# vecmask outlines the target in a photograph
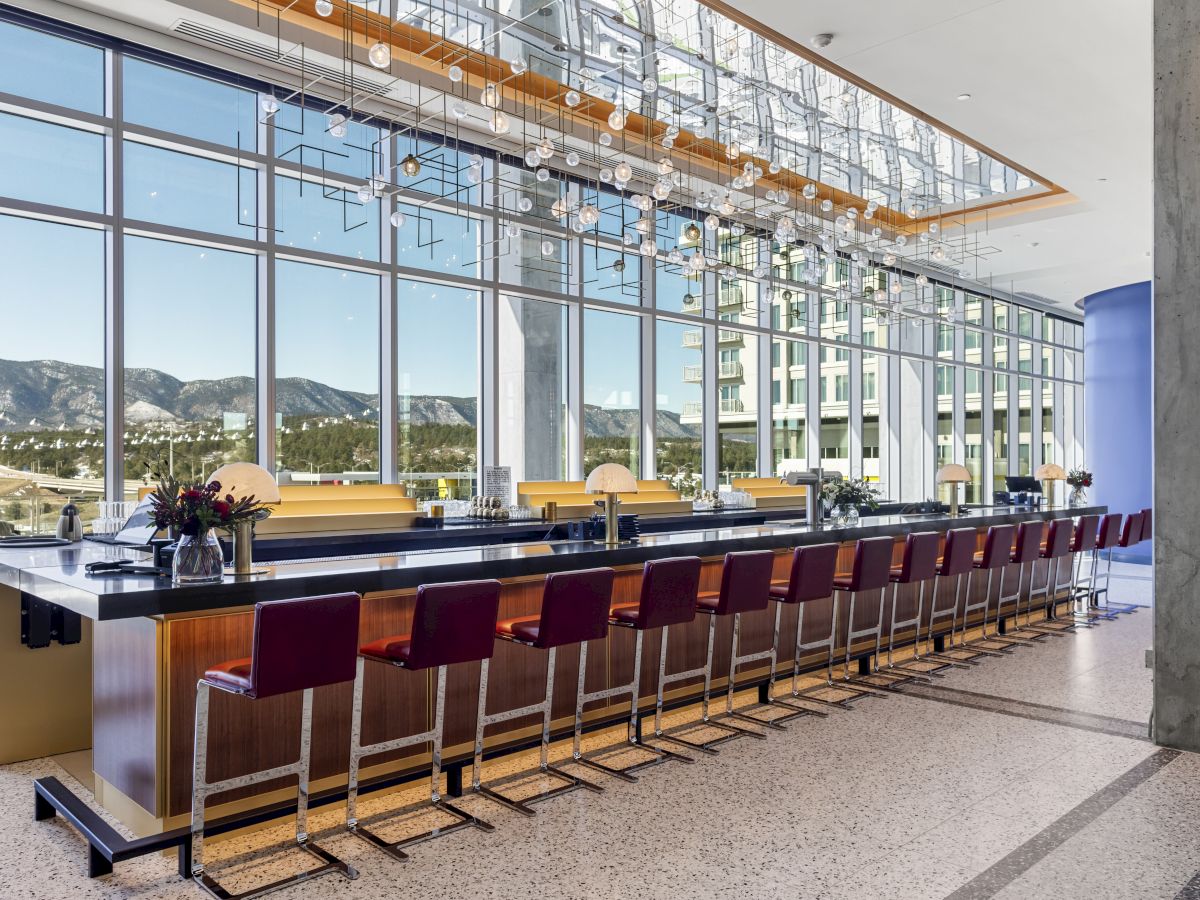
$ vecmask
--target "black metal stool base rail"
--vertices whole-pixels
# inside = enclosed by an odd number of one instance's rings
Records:
[[[34,781],[34,819],[45,822],[61,814],[88,842],[88,877],[96,878],[111,874],[115,864],[144,856],[179,849],[178,872],[186,881],[191,879],[190,827],[185,826],[140,838],[126,838],[56,776],[45,776]],[[287,800],[206,822],[204,832],[207,838],[295,815],[298,803]],[[422,766],[364,780],[359,784],[359,794],[367,794],[396,787],[430,777],[431,766]],[[471,768],[473,757],[468,753],[442,762],[449,796],[458,798],[464,796],[463,773]],[[484,752],[483,759],[490,760],[540,747],[540,735],[495,746]],[[308,806],[312,809],[347,801],[348,791],[344,786],[310,794]],[[628,723],[629,712],[620,712],[589,722],[581,728],[585,734]],[[757,689],[759,704],[767,704],[772,681],[769,673],[738,684],[738,690]],[[694,706],[702,699],[698,693],[662,703],[662,711],[672,711]],[[856,660],[861,674],[869,673],[871,652],[850,655]],[[853,686],[836,679],[832,686],[823,683],[808,690],[854,690]],[[556,741],[574,736],[573,724],[553,731],[552,740]],[[801,669],[800,674],[814,674],[825,668],[824,662]],[[641,743],[644,717],[638,716],[638,739]],[[850,710],[851,705],[831,702],[824,704]],[[860,690],[864,696],[885,696],[875,691]],[[819,703],[823,702],[802,693],[799,699]]]

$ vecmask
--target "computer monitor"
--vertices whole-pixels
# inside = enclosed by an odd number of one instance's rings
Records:
[[[1041,483],[1038,479],[1028,476],[1006,476],[1006,488],[1009,493],[1042,493],[1042,487]]]
[[[120,530],[113,538],[113,543],[132,546],[146,546],[158,530],[154,520],[150,498],[146,497],[141,500]]]

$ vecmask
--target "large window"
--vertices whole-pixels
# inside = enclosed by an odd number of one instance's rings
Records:
[[[704,333],[699,327],[659,319],[656,326],[655,379],[656,408],[655,413],[656,470],[658,477],[670,481],[686,498],[702,488],[702,452],[704,377]]]
[[[379,276],[282,260],[276,267],[276,369],[275,392],[276,424],[276,469],[293,481],[317,483],[332,479],[345,482],[379,481]]]
[[[125,474],[127,491],[152,482],[157,475],[173,474],[184,479],[202,479],[227,462],[255,460],[256,259],[253,255],[141,237],[125,238],[124,348],[125,352]]]
[[[601,463],[614,462],[626,466],[636,474],[640,471],[641,427],[640,410],[640,321],[639,317],[588,309],[584,313],[584,475]]]

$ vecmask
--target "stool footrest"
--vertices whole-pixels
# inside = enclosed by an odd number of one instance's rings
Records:
[[[536,814],[530,805],[582,788],[597,793],[602,793],[604,789],[600,786],[563,771],[555,766],[544,766],[532,771],[532,774],[541,774],[556,778],[565,783],[556,787],[519,799],[514,799],[487,785],[481,784],[472,788],[475,792],[524,815],[532,817]]]
[[[211,896],[221,900],[246,900],[309,881],[326,874],[339,873],[351,880],[357,879],[359,875],[358,871],[315,843],[306,842],[296,845],[322,862],[321,866],[239,893],[232,893],[224,887],[207,871],[194,872],[192,877],[196,884]]]
[[[646,768],[674,760],[686,763],[695,763],[692,758],[671,751],[641,743],[626,742],[626,743],[598,752],[638,750],[651,754],[651,758],[625,766],[618,767],[610,766],[584,754],[574,757],[574,762],[628,782],[637,782],[634,773]]]
[[[435,828],[398,841],[387,841],[375,833],[359,824],[350,827],[350,831],[401,862],[410,857],[403,849],[471,826],[487,832],[495,831],[494,826],[444,800],[429,803],[427,807],[453,816],[458,820],[449,825]]]

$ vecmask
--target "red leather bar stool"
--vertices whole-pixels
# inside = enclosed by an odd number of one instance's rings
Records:
[[[308,839],[307,820],[311,758],[312,701],[314,688],[353,681],[358,638],[360,597],[354,593],[297,599],[263,602],[255,605],[251,656],[221,663],[206,670],[197,685],[191,831],[192,877],[211,896],[225,900],[255,897],[333,872],[356,879],[357,871]],[[209,795],[289,776],[297,777],[296,845],[322,863],[317,867],[239,894],[230,893],[205,870],[203,852],[206,800]],[[251,702],[286,694],[302,693],[299,761],[267,770],[212,782],[206,781],[210,694],[213,689],[239,696]]]
[[[1121,548],[1129,548],[1135,546],[1147,537],[1145,531],[1147,510],[1127,516],[1123,525],[1118,543]],[[1135,612],[1138,606],[1130,604],[1120,604],[1116,606],[1107,605],[1107,609],[1118,614]],[[1112,558],[1112,549],[1110,548],[1108,554],[1106,573],[1106,587],[1111,570]]]
[[[579,644],[579,656],[572,756],[577,761],[582,755],[580,749],[583,706],[590,698],[584,691],[588,641],[607,637],[611,600],[615,571],[606,567],[550,574],[545,579],[540,614],[502,620],[495,626],[495,635],[499,639],[545,651],[547,659],[546,689],[543,701],[522,708],[486,714],[486,691],[481,694],[474,749],[472,790],[525,815],[535,815],[531,804],[581,788],[599,793],[604,789],[549,764],[549,750],[556,654],[560,646]],[[537,713],[542,715],[539,773],[558,779],[562,785],[518,800],[480,782],[485,728],[489,725]]]
[[[634,658],[630,684],[602,692],[597,692],[587,697],[629,695],[630,711],[627,745],[650,754],[650,759],[623,767],[612,767],[583,755],[577,757],[576,762],[629,781],[633,772],[671,760],[689,763],[694,761],[689,757],[640,742],[639,713],[640,679],[644,632],[653,629],[661,629],[658,682],[655,712],[655,733],[661,734],[661,723],[668,637],[670,626],[690,622],[695,618],[702,563],[699,557],[681,557],[645,562],[638,602],[613,606],[609,612],[609,626],[634,629]]]
[[[1084,569],[1085,564],[1084,559],[1085,555],[1093,559],[1098,542],[1101,515],[1083,515],[1076,521],[1070,546],[1071,573],[1070,604],[1071,616],[1087,624],[1102,619],[1112,619],[1114,615],[1102,615],[1091,610],[1089,601],[1092,594],[1094,575]]]
[[[1067,561],[1067,577],[1065,581],[1060,578],[1063,560],[1069,555],[1073,529],[1073,521],[1068,518],[1051,520],[1045,541],[1038,557],[1047,561],[1047,580],[1044,587],[1036,588],[1030,587],[1029,598],[1031,606],[1034,598],[1040,596],[1045,597],[1045,619],[1039,624],[1043,628],[1056,628],[1060,630],[1074,629],[1078,623],[1074,620],[1069,621],[1058,619],[1057,614],[1058,595],[1061,590],[1070,589],[1070,560]]]
[[[1030,603],[1025,593],[1025,573],[1027,568],[1031,569],[1028,585],[1032,587],[1032,565],[1039,556],[1044,525],[1041,521],[1019,523],[1017,527],[1015,543],[1009,563],[1018,565],[1018,574],[1014,594],[1006,594],[1004,589],[1007,567],[1001,570],[997,601],[997,633],[1001,630],[1004,619],[1004,606],[1011,601],[1013,605],[1013,629],[1004,632],[1004,639],[1029,643],[1035,643],[1043,639],[1048,634],[1062,634],[1056,630],[1041,630],[1031,623],[1031,612]],[[1021,604],[1024,598],[1026,622],[1023,627],[1020,623]]]
[[[969,579],[977,543],[977,531],[973,528],[958,528],[947,531],[941,556],[938,560],[927,622],[926,647],[933,647],[921,657],[926,661],[935,661],[944,665],[960,668],[969,668],[987,654],[958,645],[956,641],[958,614],[961,605],[964,575]],[[954,603],[947,607],[939,607],[938,596],[941,581],[948,578],[955,578]],[[935,630],[939,621],[950,618],[950,629],[937,634]],[[948,647],[937,649],[937,638],[948,638],[950,643]]]
[[[923,618],[926,583],[936,579],[938,572],[938,560],[942,536],[936,532],[911,532],[907,536],[901,565],[891,567],[889,577],[892,587],[890,624],[886,667],[877,674],[892,680],[896,686],[912,681],[929,681],[928,676],[939,673],[948,666],[943,663],[922,661],[920,654],[920,629]],[[914,658],[910,661],[896,666],[893,656],[897,628],[914,628]],[[916,583],[919,587],[914,618],[897,620],[899,586]]]
[[[882,686],[868,683],[863,677],[878,673],[878,658],[881,647],[884,605],[891,574],[894,543],[893,537],[860,538],[856,544],[852,573],[834,576],[834,590],[849,594],[843,677],[844,682],[851,682],[850,663],[854,655],[853,644],[857,638],[871,637],[875,639],[874,653],[865,655],[864,670],[855,681],[855,685],[865,685],[869,688]],[[859,593],[879,591],[874,626],[856,629],[856,608]]]
[[[770,598],[776,602],[775,645],[777,649],[781,612],[784,604],[795,604],[797,609],[794,658],[791,679],[791,697],[805,701],[846,708],[846,700],[832,700],[809,696],[815,691],[844,690],[833,685],[833,661],[837,630],[836,602],[833,597],[833,585],[840,545],[835,543],[797,547],[793,553],[789,577],[786,582],[773,582],[770,588]],[[798,687],[801,659],[805,650],[824,649],[826,653],[827,683],[801,691]],[[827,637],[806,643],[803,638],[805,609],[813,603],[827,599],[831,601],[831,627]],[[783,717],[776,721],[783,721],[813,712],[806,707],[773,697],[773,688],[777,680],[776,660],[773,658],[768,695],[772,702],[793,707],[797,714]]]
[[[701,591],[697,598],[697,612],[710,616],[709,623],[701,722],[681,725],[678,730],[687,730],[701,725],[724,732],[721,736],[704,742],[696,742],[664,731],[656,737],[703,751],[710,751],[717,745],[744,735],[765,739],[765,734],[733,724],[729,719],[740,719],[766,726],[770,724],[735,711],[733,703],[736,669],[739,664],[771,657],[771,650],[739,656],[741,613],[762,610],[768,606],[774,558],[773,550],[726,553],[722,569],[722,578],[719,591]],[[721,722],[710,716],[710,707],[713,651],[717,617],[733,616],[729,672],[724,713],[720,714]]]
[[[442,798],[440,786],[447,670],[453,664],[481,662],[480,697],[486,694],[488,665],[493,652],[501,586],[497,580],[484,580],[419,586],[417,593],[410,633],[381,638],[359,647],[352,713],[346,828],[400,861],[408,858],[403,848],[471,826],[490,832],[495,828]],[[395,842],[388,841],[362,825],[357,816],[360,761],[368,757],[427,742],[432,744],[430,807],[455,817],[457,822]],[[436,669],[433,728],[425,732],[365,745],[361,741],[363,696],[367,661],[420,673]]]
[[[1099,611],[1111,616],[1128,611],[1124,609],[1110,608],[1108,604],[1108,591],[1111,571],[1112,549],[1121,543],[1123,516],[1118,513],[1111,513],[1103,516],[1100,523],[1097,544],[1092,556],[1091,595],[1089,601],[1090,608],[1094,611]],[[1106,567],[1100,572],[1099,562],[1102,551],[1106,558]],[[1103,593],[1105,602],[1101,607],[1099,600]]]
[[[1003,570],[1010,562],[1016,530],[1013,524],[989,526],[985,537],[983,550],[975,553],[972,560],[972,572],[968,573],[966,598],[963,606],[962,625],[963,645],[982,652],[986,655],[998,656],[1011,651],[1017,642],[1007,641],[988,634],[988,625],[994,576],[997,569]],[[982,599],[973,603],[970,594],[971,578],[975,571],[987,572],[987,580]],[[973,612],[982,612],[981,637],[968,641],[964,640],[969,625],[968,620]]]

